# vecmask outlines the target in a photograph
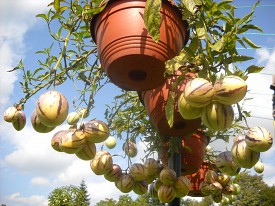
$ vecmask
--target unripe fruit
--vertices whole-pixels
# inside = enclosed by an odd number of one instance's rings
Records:
[[[26,124],[26,117],[24,112],[22,111],[18,111],[18,118],[14,121],[12,123],[13,127],[18,131],[22,130],[25,126]]]
[[[202,118],[202,122],[209,128],[216,131],[222,131],[229,128],[232,124],[234,119],[234,113],[233,109],[231,105],[224,105],[217,102],[213,102],[203,109]]]
[[[68,130],[61,135],[59,146],[62,151],[69,154],[73,154],[81,150],[82,149],[85,142],[85,136],[82,130],[72,129],[74,130]]]
[[[47,133],[55,129],[55,127],[50,127],[43,124],[39,118],[37,114],[36,109],[34,109],[31,116],[31,122],[34,129],[36,131],[40,133]]]
[[[160,174],[160,180],[164,183],[162,184],[169,185],[173,185],[176,181],[177,178],[176,173],[175,171],[167,167],[163,169]]]
[[[96,153],[96,147],[95,143],[89,142],[90,141],[85,141],[82,147],[79,151],[75,153],[77,157],[83,160],[88,160],[86,161],[93,159],[95,157]]]
[[[210,183],[209,183],[205,181],[203,181],[200,186],[201,193],[206,196],[210,195],[211,193],[210,187]]]
[[[242,100],[245,96],[247,91],[247,85],[245,81],[239,77],[238,76],[234,76],[230,75],[232,76],[226,76],[223,78],[217,81],[214,85],[215,97],[214,95],[215,100],[219,101],[221,103],[226,105],[230,105],[235,104]]]
[[[80,110],[77,114],[79,118],[83,118],[81,117],[86,118],[88,117],[90,113],[87,108],[84,108]]]
[[[146,175],[145,178],[145,182],[146,180],[147,184],[151,184],[155,179],[155,175],[148,175],[150,176]]]
[[[74,124],[78,123],[79,119],[79,116],[77,112],[72,112],[68,114],[67,119],[67,123],[70,125],[74,125]]]
[[[109,136],[109,129],[107,125],[102,121],[98,120],[92,120],[84,124],[84,132],[86,136],[86,140],[95,143],[99,143],[105,141]]]
[[[107,172],[112,169],[113,164],[113,160],[111,154],[109,152],[105,151],[100,151],[98,152],[97,152],[95,157],[90,161],[90,166],[93,172],[97,175],[103,175]]]
[[[212,198],[214,202],[219,203],[221,202],[223,196],[221,192],[220,194],[214,195],[212,193]]]
[[[237,195],[240,194],[241,190],[241,188],[239,184],[233,184],[234,192],[233,190],[233,195]]]
[[[132,158],[136,156],[137,154],[137,148],[135,143],[130,141],[129,141],[125,143],[124,142],[123,149],[123,150],[127,156],[132,157]]]
[[[188,195],[191,185],[191,183],[189,179],[184,176],[179,176],[176,181],[174,185],[174,186],[176,193],[176,197],[180,198],[185,196]]]
[[[163,184],[164,185],[161,185],[157,193],[158,193],[158,197],[160,201],[164,203],[168,203],[172,201],[176,196],[176,192],[173,186],[171,186]]]
[[[146,181],[144,180],[142,181],[136,181],[134,185],[133,190],[136,194],[141,195],[147,193],[148,189],[148,185]]]
[[[227,195],[232,195],[233,194],[235,189],[234,190],[234,185],[232,184],[227,184],[227,185],[223,187],[223,193]]]
[[[128,193],[132,191],[134,187],[135,183],[134,179],[129,175],[127,174],[122,174],[122,175],[119,180],[115,182],[116,187],[122,192],[124,193]]]
[[[254,166],[254,170],[258,173],[262,173],[264,170],[264,164],[262,162],[258,161]]]
[[[148,192],[150,196],[150,197],[154,198],[158,198],[158,193],[154,188],[154,184],[152,184],[154,183],[150,184]]]
[[[218,169],[222,172],[231,176],[233,176],[237,174],[238,173],[237,171],[239,167],[233,160],[232,154],[231,151],[224,151],[226,152],[221,152],[216,158],[216,162],[215,164]]]
[[[230,182],[230,176],[226,174],[222,174],[218,175],[217,181],[224,187],[225,186]]]
[[[216,172],[212,170],[208,170],[205,175],[205,178],[208,183],[212,183],[217,181],[218,177],[217,173]]]
[[[59,92],[55,91],[48,91],[40,96],[36,104],[36,108],[37,114],[39,118],[44,125],[53,127],[57,126],[61,124],[66,120],[68,113],[69,107],[68,102],[65,96]]]
[[[116,145],[116,138],[112,136],[109,136],[105,142],[105,145],[108,147],[106,148],[113,149]]]
[[[145,171],[145,166],[143,164],[139,163],[135,163],[134,165],[133,163],[130,169],[129,174],[135,181],[140,181],[144,180],[146,176]]]
[[[265,128],[261,127],[257,126],[259,127],[254,127],[249,129],[245,137],[245,141],[248,147],[252,150],[258,152],[264,152],[270,149],[273,143],[273,139],[270,132]]]
[[[13,107],[8,107],[10,108],[6,109],[3,115],[4,120],[7,122],[12,122],[18,119],[18,112],[17,108]]]
[[[205,79],[201,78],[196,78],[194,79],[193,79],[188,82],[187,83],[184,90],[184,95],[186,102],[190,104],[191,106],[201,108],[206,106],[211,103],[212,100],[214,95],[214,90],[213,86],[210,82]]]
[[[236,195],[230,195],[229,198],[229,203],[231,204],[237,200],[237,199]]]
[[[184,97],[184,93],[182,93],[179,98],[178,103],[178,108],[180,113],[183,118],[187,120],[199,118],[201,116],[202,112],[202,108],[200,108],[194,107],[187,103]]]
[[[230,202],[228,197],[223,196],[223,197],[220,203],[222,205],[228,205],[229,203]]]
[[[159,165],[157,161],[158,160],[156,160],[153,158],[149,158],[145,160],[144,165],[146,169],[146,175],[149,176],[157,176],[158,171],[159,169]]]
[[[210,191],[212,195],[216,195],[221,194],[223,189],[222,185],[218,182],[214,182],[210,184]]]
[[[115,182],[119,180],[122,175],[122,171],[120,166],[116,164],[113,164],[111,169],[104,174],[105,179],[111,182]]]
[[[63,135],[67,135],[65,133],[69,131],[66,130],[61,130],[54,134],[51,140],[51,145],[53,149],[59,152],[63,152],[62,151],[60,148],[61,139]]]
[[[159,188],[162,184],[163,184],[160,179],[156,179],[153,184],[154,184],[154,188],[157,192]]]
[[[245,140],[243,140],[233,144],[231,151],[233,159],[233,160],[237,165],[241,167],[250,169],[251,168],[257,163],[260,157],[260,152],[258,152],[254,151],[247,147]]]

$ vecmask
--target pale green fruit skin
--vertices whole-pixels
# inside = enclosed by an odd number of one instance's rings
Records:
[[[149,176],[157,176],[158,171],[159,169],[159,165],[157,161],[158,160],[156,160],[153,158],[149,158],[145,160],[144,165],[146,169],[146,175]]]
[[[189,179],[184,176],[179,176],[176,181],[174,185],[174,186],[176,193],[176,197],[180,198],[185,196],[188,195],[191,185],[191,183]]]
[[[59,92],[55,91],[48,91],[40,96],[36,104],[36,111],[39,118],[44,125],[52,127],[55,127],[62,124],[66,119],[68,114],[69,107],[68,102],[65,96]]]
[[[157,194],[158,192],[158,197],[160,201],[164,203],[168,203],[172,201],[173,201],[173,200],[176,196],[176,191],[174,187],[172,186],[166,185],[164,184],[160,186],[160,189],[159,187]]]
[[[104,174],[104,178],[107,180],[111,182],[115,182],[119,180],[122,175],[122,171],[120,166],[116,164],[113,164],[111,169]]]
[[[138,151],[137,150],[136,144],[134,142],[128,141],[130,142],[126,142],[123,146],[123,150],[127,156],[131,157],[132,158],[136,156]]]
[[[148,185],[146,181],[144,180],[142,181],[136,181],[134,185],[133,190],[136,194],[141,195],[147,193],[148,189]]]
[[[216,172],[212,170],[208,170],[205,175],[205,178],[208,183],[212,183],[217,181],[218,177],[217,173]]]
[[[214,95],[214,90],[213,86],[210,82],[205,79],[201,78],[196,78],[194,79],[193,79],[188,82],[187,83],[184,90],[184,96],[187,103],[194,107],[201,108],[206,106],[212,102]]]
[[[154,186],[154,188],[157,192],[159,188],[162,184],[163,184],[160,179],[156,179],[153,184]]]
[[[6,122],[12,122],[18,119],[18,114],[19,114],[17,109],[14,107],[11,107],[7,108],[4,112],[3,117]]]
[[[247,147],[245,140],[241,140],[233,144],[231,151],[233,159],[233,160],[238,166],[249,169],[253,167],[258,161],[260,157],[260,152],[258,152],[254,151]]]
[[[77,113],[78,117],[79,118],[83,118],[81,117],[86,118],[88,117],[90,113],[87,108],[83,108]]]
[[[163,184],[168,185],[174,185],[174,183],[175,183],[177,179],[176,172],[173,170],[169,168],[165,168],[161,171],[160,176],[160,180],[161,180]]]
[[[79,151],[75,153],[78,158],[86,161],[90,160],[94,158],[96,154],[96,147],[95,143],[90,142],[86,141],[85,141],[82,147]]]
[[[93,172],[97,175],[103,175],[107,172],[112,169],[113,164],[113,160],[111,154],[109,152],[105,151],[99,151],[95,154],[97,155],[90,161],[90,166]]]
[[[13,127],[18,131],[20,131],[25,127],[26,123],[26,117],[24,112],[22,111],[18,111],[18,118],[14,121],[12,123]]]
[[[116,145],[116,138],[112,136],[109,136],[105,142],[105,145],[108,147],[106,148],[113,149]]]
[[[72,112],[68,114],[67,119],[67,123],[70,125],[74,125],[74,124],[78,123],[79,119],[79,116],[77,112]]]
[[[234,113],[233,109],[231,105],[224,105],[217,102],[214,102],[212,103],[203,109],[202,118],[202,122],[209,128],[216,131],[222,131],[229,128],[232,124],[234,119]]]
[[[122,175],[119,180],[115,182],[116,187],[122,192],[124,193],[128,193],[132,191],[134,187],[135,183],[135,181],[130,175],[126,174],[122,174]]]
[[[231,151],[224,151],[226,152],[221,152],[221,153],[217,155],[215,164],[218,169],[222,172],[231,176],[233,176],[237,174],[237,171],[239,167],[233,160],[232,154]]]
[[[194,107],[187,103],[184,97],[184,93],[182,93],[179,98],[178,103],[178,108],[181,115],[184,119],[188,120],[195,119],[201,117],[202,111],[203,111],[202,108],[200,108]]]
[[[254,169],[257,173],[261,174],[264,170],[264,163],[263,163],[259,161],[254,165]]]
[[[214,99],[221,103],[226,105],[230,105],[235,104],[241,101],[245,96],[247,92],[247,85],[245,81],[239,77],[237,76],[229,75],[231,76],[226,76],[223,78],[217,81],[214,85],[214,90],[215,92]]]
[[[68,131],[66,130],[61,130],[54,134],[51,140],[51,145],[53,149],[59,152],[63,152],[62,151],[60,148],[60,144],[62,136],[66,134],[65,133]]]
[[[268,150],[272,147],[273,141],[273,139],[270,132],[265,128],[261,127],[257,126],[259,127],[254,127],[249,129],[245,137],[245,141],[248,147],[252,150],[258,152],[264,152]]]
[[[222,205],[228,205],[230,201],[228,200],[230,199],[224,196],[223,197],[220,203]]]
[[[150,176],[146,175],[145,180],[147,183],[147,184],[151,184],[155,179],[155,175],[148,175]]]
[[[241,188],[239,184],[233,184],[234,189],[233,194],[233,195],[237,195],[240,194],[241,190]]]
[[[145,179],[146,177],[145,170],[145,166],[143,164],[139,163],[135,163],[133,164],[132,164],[131,168],[130,166],[129,175],[136,181],[141,181]]]
[[[41,133],[46,133],[50,132],[56,128],[57,127],[50,127],[43,124],[39,118],[37,114],[36,110],[37,109],[33,110],[33,112],[31,116],[31,123],[35,131]]]
[[[95,143],[100,143],[105,141],[109,136],[109,129],[107,125],[107,124],[100,120],[92,120],[84,124],[84,132],[86,136],[86,140]]]
[[[83,132],[84,131],[73,129],[72,130],[68,130],[61,135],[59,146],[62,151],[69,154],[74,154],[81,150],[82,149],[85,142],[85,136]]]

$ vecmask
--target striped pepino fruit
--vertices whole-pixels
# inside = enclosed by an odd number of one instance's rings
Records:
[[[157,176],[158,171],[159,169],[159,165],[157,161],[158,160],[156,160],[153,158],[149,158],[145,160],[144,164],[146,172],[146,175],[149,176]]]
[[[4,111],[3,117],[6,122],[12,122],[18,119],[18,111],[16,107],[10,107]]]
[[[134,185],[133,190],[136,194],[141,195],[145,194],[146,192],[147,194],[148,189],[148,185],[146,181],[144,180],[140,181],[136,181]]]
[[[69,131],[67,130],[61,130],[54,134],[51,140],[51,145],[53,149],[59,152],[63,152],[62,151],[60,148],[61,139],[63,135],[67,135],[65,134]]]
[[[213,194],[211,195],[214,202],[216,203],[220,203],[223,197],[223,195],[221,192],[220,194],[214,195]]]
[[[205,175],[205,178],[207,182],[211,184],[212,183],[217,181],[218,177],[217,173],[216,172],[212,170],[208,170]]]
[[[67,123],[70,125],[74,125],[74,124],[78,123],[79,119],[79,116],[77,112],[72,112],[68,114],[67,119]]]
[[[130,141],[129,141],[123,144],[123,150],[127,156],[131,157],[132,158],[136,156],[138,151],[137,148],[136,144],[134,142]]]
[[[130,168],[129,172],[129,176],[130,174],[132,178],[136,181],[141,181],[145,179],[146,175],[145,166],[143,164],[139,163],[134,163]]]
[[[261,174],[264,170],[264,163],[260,161],[259,161],[254,165],[254,169],[257,173]]]
[[[172,201],[176,196],[176,191],[174,187],[172,186],[167,185],[163,184],[164,185],[161,185],[157,193],[158,193],[158,197],[161,202],[164,203],[168,203]]]
[[[105,141],[109,136],[109,129],[107,125],[107,124],[102,121],[98,120],[92,120],[84,124],[84,132],[86,136],[86,140],[95,143],[99,143]]]
[[[176,172],[174,170],[167,167],[166,167],[163,169],[162,170],[160,174],[160,179],[163,184],[168,185],[174,185],[174,183],[175,183],[177,179]]]
[[[211,193],[210,187],[210,183],[209,183],[205,181],[203,181],[200,185],[200,189],[202,194],[206,196],[210,195]]]
[[[232,184],[228,184],[224,186],[223,189],[223,194],[228,195],[232,195],[234,192],[234,185]]]
[[[265,128],[257,126],[249,129],[245,137],[245,141],[247,145],[247,147],[254,151],[259,152],[264,152],[270,149],[273,143],[273,139],[270,132]]]
[[[230,105],[235,104],[242,100],[245,96],[247,91],[247,85],[245,81],[241,78],[237,76],[229,75],[231,76],[226,76],[218,80],[214,85],[214,90],[215,92],[214,99],[221,103],[226,105]]]
[[[179,98],[178,103],[178,108],[180,113],[183,118],[187,120],[194,119],[201,117],[202,111],[203,111],[202,108],[200,108],[192,106],[188,103],[186,101],[184,97],[184,93],[182,93]]]
[[[156,179],[153,184],[154,184],[154,188],[157,192],[159,188],[162,184],[163,184],[160,179]]]
[[[107,172],[112,169],[113,164],[113,160],[111,154],[109,152],[105,151],[98,151],[95,156],[90,162],[90,166],[93,172],[97,175],[103,175]]]
[[[22,130],[25,126],[26,124],[26,117],[24,112],[22,111],[18,111],[18,118],[14,121],[12,123],[13,127],[18,131]]]
[[[216,156],[216,160],[215,164],[219,171],[220,171],[231,176],[238,174],[238,171],[239,167],[233,160],[232,154],[231,151],[225,151],[220,153]]]
[[[222,193],[223,187],[220,183],[216,181],[216,182],[211,183],[210,186],[210,193],[213,195],[217,195]]]
[[[85,141],[81,149],[77,152],[75,154],[78,158],[86,161],[90,160],[94,158],[96,154],[96,147],[95,143],[89,142],[90,141]]]
[[[230,182],[230,176],[226,174],[221,173],[223,174],[218,175],[217,181],[224,187],[225,186]]]
[[[122,175],[122,170],[120,166],[116,164],[113,164],[110,170],[109,170],[104,174],[104,178],[109,181],[111,182],[115,182],[119,180]]]
[[[56,128],[56,127],[47,126],[42,123],[37,114],[36,109],[34,109],[31,116],[31,123],[35,131],[41,133],[46,133],[50,132]]]
[[[189,179],[184,176],[179,176],[176,181],[174,185],[174,186],[176,193],[176,197],[180,198],[185,196],[188,195],[191,185],[191,183]]]
[[[39,118],[43,124],[47,126],[54,127],[60,125],[66,120],[68,113],[69,107],[68,102],[65,96],[59,92],[55,91],[48,91],[40,96],[36,104],[36,111]]]
[[[243,141],[239,141],[233,144],[231,151],[233,159],[233,160],[237,165],[241,167],[250,169],[251,168],[257,163],[260,157],[260,152],[257,152],[250,149],[247,145],[244,139]]]
[[[132,191],[134,187],[135,183],[134,179],[128,174],[122,174],[122,175],[119,180],[115,182],[115,185],[120,191],[124,193],[128,193]]]
[[[63,133],[62,134],[60,140],[59,146],[62,151],[69,154],[74,154],[82,149],[84,145],[85,141],[85,136],[82,130],[74,129],[70,129]]]
[[[203,109],[202,118],[202,122],[209,128],[216,131],[222,131],[229,128],[232,124],[234,119],[234,113],[233,109],[231,105],[224,105],[217,102],[214,102],[212,103]]]
[[[201,108],[206,106],[212,102],[214,95],[214,89],[212,83],[211,83],[205,79],[201,78],[196,78],[194,79],[193,79],[188,82],[187,83],[184,90],[184,97],[187,103],[194,107]]]

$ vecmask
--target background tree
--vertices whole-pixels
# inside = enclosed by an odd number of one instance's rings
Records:
[[[88,193],[87,186],[84,180],[82,180],[79,187],[81,194],[80,193],[82,200],[83,198],[83,204],[81,205],[85,206],[89,206],[90,204],[90,200],[89,196],[90,196]]]

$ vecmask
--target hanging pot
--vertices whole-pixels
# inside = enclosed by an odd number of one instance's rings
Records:
[[[189,34],[187,30],[188,25],[186,21],[183,21],[180,11],[167,0],[163,0],[161,11],[162,21],[160,28],[160,38],[158,44],[151,38],[145,26],[143,18],[146,0],[110,0],[102,12],[94,16],[91,21],[91,34],[94,41],[97,45],[98,50],[98,54],[102,67],[112,82],[123,89],[140,91],[154,88],[162,84],[164,81],[165,62],[170,59],[179,54],[179,53],[188,40]]]
[[[191,186],[189,191],[188,196],[197,197],[202,197],[207,196],[201,193],[200,187],[201,183],[205,181],[205,175],[208,170],[212,170],[217,171],[217,169],[214,164],[204,161],[201,166],[199,170],[195,173],[190,175],[185,175],[190,181],[191,182]]]
[[[179,112],[178,107],[178,98],[184,89],[186,84],[189,79],[195,76],[191,73],[186,74],[186,78],[180,82],[176,90],[174,106],[174,123],[172,127],[169,126],[166,116],[165,111],[165,107],[167,103],[168,98],[172,90],[172,86],[180,73],[179,70],[176,74],[166,79],[164,84],[154,89],[141,92],[139,94],[141,101],[143,102],[150,119],[153,125],[154,125],[161,135],[166,136],[183,136],[191,134],[199,128],[201,124],[201,118],[191,120],[187,120],[183,119],[183,118]]]

